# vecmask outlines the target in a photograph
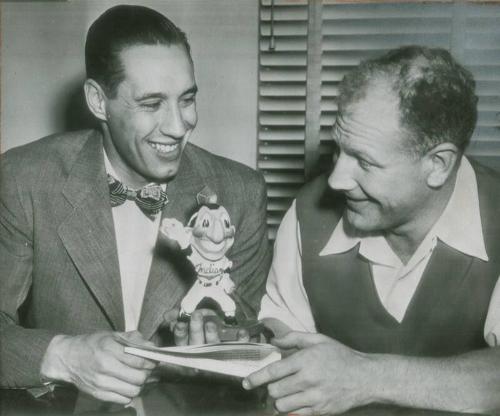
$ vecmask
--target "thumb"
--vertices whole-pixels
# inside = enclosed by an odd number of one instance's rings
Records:
[[[176,307],[164,313],[162,326],[166,326],[171,328],[173,324],[175,324],[179,314],[179,308]]]
[[[279,338],[273,338],[271,341],[272,344],[282,349],[304,349],[317,344],[328,341],[329,338],[321,334],[300,332],[296,331],[292,331],[283,336]]]

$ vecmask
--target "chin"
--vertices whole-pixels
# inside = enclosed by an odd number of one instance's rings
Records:
[[[176,176],[178,172],[178,166],[174,166],[176,167],[171,167],[167,170],[151,172],[150,171],[148,177],[155,182],[160,182],[160,183],[169,181],[170,180]]]
[[[353,212],[348,210],[346,212],[345,219],[347,222],[354,230],[365,233],[369,233],[378,231],[381,229],[380,222],[375,219],[365,215],[361,215],[360,213]]]

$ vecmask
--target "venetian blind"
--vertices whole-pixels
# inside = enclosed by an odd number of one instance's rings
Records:
[[[475,75],[479,99],[479,122],[467,153],[494,167],[500,168],[500,135],[498,114],[500,110],[500,5],[456,2],[356,2],[317,0],[261,0],[260,7],[258,150],[257,166],[264,174],[268,187],[268,219],[270,238],[274,237],[281,218],[305,180],[319,171],[330,168],[331,141],[330,130],[335,118],[337,87],[344,74],[364,59],[379,55],[390,49],[409,44],[419,44],[447,49]],[[307,77],[315,77],[314,65],[318,66],[314,55],[320,55],[317,83]],[[305,110],[318,109],[316,118]],[[315,21],[319,13],[319,23]]]

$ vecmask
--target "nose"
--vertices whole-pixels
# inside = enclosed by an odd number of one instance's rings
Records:
[[[218,221],[214,221],[213,225],[207,234],[210,239],[211,240],[215,243],[219,243],[223,241],[224,237],[224,232],[222,224]]]
[[[170,104],[167,109],[164,113],[161,120],[160,129],[161,133],[167,136],[171,137],[175,139],[182,139],[185,135],[187,130],[184,118],[181,110],[178,103],[176,102]]]
[[[331,188],[335,190],[342,191],[351,191],[357,187],[357,183],[354,177],[354,171],[356,162],[353,158],[349,157],[342,153],[338,157],[333,170],[328,179],[328,183]]]

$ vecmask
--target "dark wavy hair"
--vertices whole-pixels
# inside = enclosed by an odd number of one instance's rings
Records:
[[[85,58],[87,78],[91,78],[100,84],[107,95],[112,98],[115,96],[117,87],[124,78],[124,69],[120,57],[120,52],[127,47],[138,45],[154,45],[158,44],[183,46],[191,60],[190,46],[184,32],[166,17],[157,11],[142,6],[120,5],[109,9],[94,21],[88,30],[85,47]]]
[[[453,143],[463,153],[470,140],[477,121],[477,97],[475,93],[475,83],[471,73],[454,60],[447,50],[413,45],[392,50],[380,57],[362,62],[357,68],[346,75],[340,84],[338,102],[340,114],[350,104],[356,103],[364,97],[371,83],[383,79],[388,81],[395,95],[399,98],[400,124],[408,133],[412,153],[422,155],[437,145],[446,142]]]

